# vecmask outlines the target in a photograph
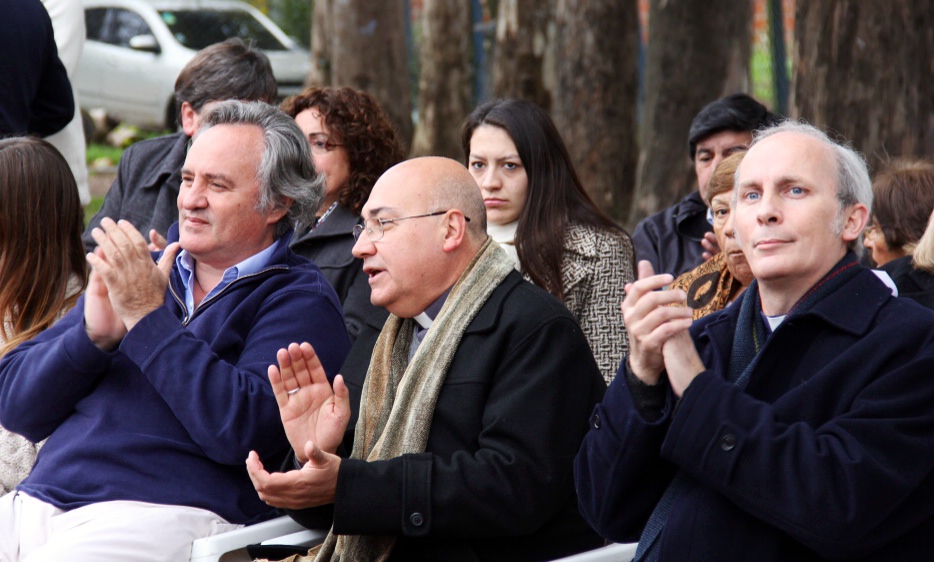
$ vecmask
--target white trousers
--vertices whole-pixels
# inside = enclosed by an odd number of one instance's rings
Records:
[[[127,501],[102,502],[68,511],[64,511],[20,492],[14,491],[0,498],[0,562],[49,562],[67,560],[73,562],[184,562],[190,559],[191,544],[193,540],[233,530],[242,526],[228,523],[218,515],[202,509]]]

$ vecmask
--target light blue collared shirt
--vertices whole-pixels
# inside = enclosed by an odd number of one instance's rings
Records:
[[[275,241],[272,245],[252,256],[225,270],[221,280],[204,298],[202,302],[207,300],[224,289],[229,284],[238,279],[261,271],[268,263],[277,246],[282,243],[289,236],[284,236]],[[185,290],[184,300],[189,316],[193,314],[195,309],[194,300],[194,278],[195,260],[187,251],[183,250],[176,256],[176,262]]]

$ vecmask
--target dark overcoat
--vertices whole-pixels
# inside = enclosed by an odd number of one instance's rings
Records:
[[[660,420],[650,423],[635,409],[625,376],[618,376],[591,417],[591,428],[576,462],[575,471],[582,512],[599,533],[615,541],[635,541],[677,468],[690,477],[686,490],[674,504],[660,540],[659,560],[931,560],[934,526],[934,313],[910,301],[894,298],[870,271],[864,270],[804,314],[789,318],[772,333],[759,353],[745,391],[725,379],[740,306],[733,306],[696,322],[691,333],[706,369],[691,383],[677,405],[671,392]]]
[[[572,474],[573,458],[587,429],[587,416],[605,392],[605,384],[576,320],[558,300],[512,272],[495,290],[467,328],[451,364],[437,402],[425,453],[405,455],[388,461],[370,462],[344,459],[341,464],[334,507],[334,531],[340,534],[396,535],[398,539],[391,560],[500,561],[549,560],[602,545],[602,541],[579,515]],[[381,325],[371,326],[358,337],[342,370],[349,389],[354,416],[348,428],[353,429],[371,352]],[[292,512],[297,521],[305,521],[306,512]],[[349,431],[344,446],[350,450],[353,434]]]

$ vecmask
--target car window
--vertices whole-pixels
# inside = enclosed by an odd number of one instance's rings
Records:
[[[92,40],[103,41],[105,32],[104,26],[107,8],[93,8],[85,11],[85,15],[86,33],[87,39]]]
[[[129,42],[131,38],[139,35],[153,34],[149,27],[140,15],[133,11],[122,9],[114,9],[113,18],[113,32],[109,42],[120,46],[129,47]]]
[[[193,50],[198,50],[233,37],[239,37],[261,50],[287,50],[284,45],[250,13],[240,10],[184,10],[170,11],[160,11],[160,15],[172,34],[181,45]]]

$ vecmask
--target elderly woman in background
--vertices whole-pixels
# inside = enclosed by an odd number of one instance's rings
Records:
[[[873,203],[871,220],[864,233],[864,246],[870,250],[872,259],[878,267],[890,273],[885,267],[889,262],[909,255],[925,231],[929,216],[934,208],[934,163],[923,160],[900,160],[891,161],[875,178],[873,184]]]
[[[929,308],[934,309],[934,213],[934,162],[922,160],[900,160],[892,163],[876,177],[873,187],[875,198],[872,213],[872,222],[864,235],[864,244],[871,249],[873,259],[892,279],[900,296],[912,299]]]
[[[712,224],[721,252],[691,271],[681,275],[672,283],[671,288],[684,290],[687,295],[687,306],[693,309],[693,318],[696,320],[711,313],[725,308],[745,290],[753,280],[753,275],[736,239],[732,224],[731,213],[731,201],[733,196],[734,174],[746,152],[741,150],[725,158],[717,167],[708,183],[707,202],[712,214]]]
[[[314,223],[295,231],[291,245],[293,251],[314,261],[337,292],[344,309],[345,321],[351,338],[355,339],[367,319],[380,323],[388,314],[370,304],[370,290],[367,277],[362,270],[362,261],[353,257],[351,251],[354,244],[353,227],[361,222],[360,211],[367,200],[374,184],[383,172],[406,157],[401,139],[377,101],[368,93],[348,88],[326,88],[310,87],[300,94],[283,100],[280,108],[294,119],[309,141],[315,169],[326,178],[325,196]]]
[[[0,310],[3,320],[0,335],[0,357],[52,325],[75,304],[86,284],[88,274],[81,236],[83,231],[83,211],[75,179],[65,159],[51,144],[36,138],[9,138],[0,141]],[[30,472],[40,446],[0,428],[0,495],[10,491]]]

